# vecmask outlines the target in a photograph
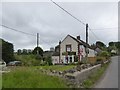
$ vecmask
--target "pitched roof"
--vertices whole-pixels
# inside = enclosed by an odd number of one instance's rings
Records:
[[[87,47],[91,48],[89,44],[88,44],[82,40],[77,40],[79,39],[72,37],[74,36],[68,35],[66,36],[69,36],[80,44],[81,44]]]
[[[59,56],[60,53],[58,52],[54,52],[52,56]]]

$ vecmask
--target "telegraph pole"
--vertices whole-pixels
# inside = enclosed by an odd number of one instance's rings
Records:
[[[86,61],[88,61],[88,24],[86,24],[86,45],[87,43],[86,48]]]
[[[39,45],[39,33],[37,33],[37,55],[39,55],[38,47]]]

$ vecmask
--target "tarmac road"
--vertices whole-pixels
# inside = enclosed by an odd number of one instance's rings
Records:
[[[95,88],[118,88],[118,56],[113,57],[111,59],[111,63],[107,69],[107,70],[104,75],[101,79],[95,86]]]

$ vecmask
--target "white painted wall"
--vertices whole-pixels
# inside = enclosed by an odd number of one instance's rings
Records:
[[[63,54],[61,53],[66,52],[66,45],[72,44],[71,45],[72,51],[77,53],[75,54],[78,55],[78,42],[77,42],[72,38],[68,35],[62,42],[60,46],[61,47],[60,54],[61,60],[64,60],[64,56],[61,55]]]
[[[91,49],[89,49],[89,52],[88,57],[95,57],[95,51]]]
[[[52,61],[53,65],[57,63],[59,63],[59,56],[52,56]]]

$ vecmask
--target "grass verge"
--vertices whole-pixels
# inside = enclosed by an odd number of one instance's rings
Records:
[[[37,69],[35,68],[39,69],[40,68],[50,70],[50,69],[53,70],[60,71],[69,70],[73,68],[74,67],[76,66],[74,65],[53,65],[49,66],[33,66],[33,69]]]
[[[97,81],[99,80],[102,75],[103,75],[107,68],[109,64],[108,62],[107,64],[105,64],[93,74],[92,75],[87,78],[89,79],[86,79],[83,83],[83,87],[86,88],[92,88],[93,86],[96,82]]]
[[[50,76],[37,71],[35,71],[32,69],[28,67],[22,67],[24,68],[20,68],[12,71],[8,73],[3,74],[2,83],[2,87],[5,88],[67,88],[67,86],[65,82],[65,81],[58,77],[54,76]]]

